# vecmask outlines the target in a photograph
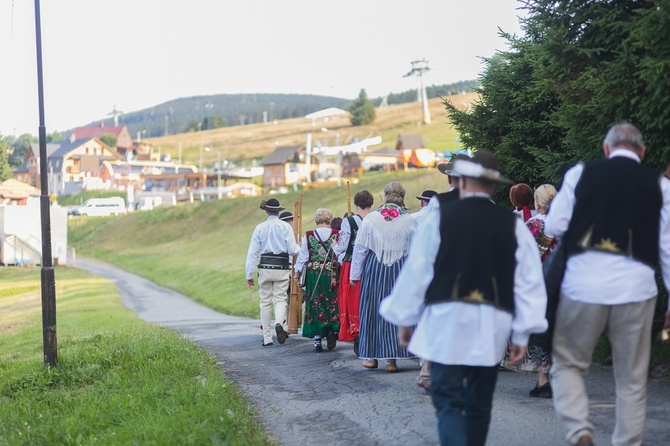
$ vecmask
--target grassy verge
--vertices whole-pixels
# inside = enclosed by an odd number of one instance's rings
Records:
[[[77,254],[103,260],[143,276],[159,284],[176,290],[213,309],[232,315],[258,317],[258,290],[249,290],[245,283],[245,260],[250,239],[255,226],[267,217],[259,208],[260,198],[241,198],[232,200],[213,200],[107,218],[73,218],[69,220],[69,243],[76,247]],[[416,197],[425,189],[447,190],[447,178],[434,169],[403,172],[366,174],[358,184],[351,185],[351,195],[362,189],[368,189],[375,198],[375,205],[379,205],[384,185],[394,179],[400,180],[407,189],[406,201],[412,212],[419,209]],[[346,211],[346,187],[331,188],[313,188],[278,196],[282,205],[293,212],[293,202],[301,193],[303,197],[304,230],[314,229],[313,213],[318,207],[326,207],[339,217]]]
[[[4,269],[0,273],[0,386],[0,445],[93,444],[254,444],[271,444],[264,432],[253,420],[253,411],[246,403],[240,391],[226,379],[211,357],[172,331],[161,329],[138,320],[122,306],[112,283],[73,269],[59,269],[56,276],[57,286],[59,365],[55,369],[44,366],[42,360],[40,274],[38,269]]]

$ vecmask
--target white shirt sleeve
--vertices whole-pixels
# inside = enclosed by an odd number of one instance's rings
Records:
[[[515,233],[517,241],[517,249],[515,255],[517,265],[515,269],[514,286],[515,310],[512,325],[512,343],[521,346],[526,346],[531,333],[541,333],[547,330],[548,323],[545,317],[546,312],[547,298],[543,275],[541,260],[535,240],[532,234],[521,219],[515,219]]]
[[[309,259],[309,255],[307,243],[307,236],[305,235],[302,240],[302,245],[299,251],[297,260],[294,268],[296,272],[302,272],[303,268]]]
[[[259,229],[260,225],[257,225],[253,232],[248,250],[246,261],[246,279],[248,280],[253,278],[253,274],[256,268],[261,249],[261,242],[259,236]]]
[[[293,226],[286,222],[283,222],[286,227],[286,231],[284,237],[287,248],[287,253],[291,256],[296,255],[300,250],[300,245],[296,243],[295,239],[295,235],[293,231]]]
[[[418,323],[425,306],[424,304],[425,294],[434,276],[434,266],[441,240],[439,229],[440,221],[440,212],[430,210],[433,201],[432,199],[427,211],[422,217],[421,223],[412,240],[407,258],[396,281],[392,293],[381,302],[379,313],[388,321],[399,326],[413,326]],[[436,209],[439,210],[439,203]]]
[[[338,261],[342,264],[344,257],[345,257],[349,242],[351,233],[351,228],[348,219],[344,217],[341,227],[339,235],[339,243],[333,247],[334,254],[338,257]]]
[[[660,232],[659,236],[660,258],[666,290],[670,291],[670,180],[662,176],[661,183],[661,188],[663,199],[663,203],[661,211]]]
[[[358,241],[362,239],[361,235],[371,232],[373,230],[367,218],[364,218],[358,232],[357,238],[354,245],[352,257],[352,261],[350,273],[350,280],[352,281],[361,279],[363,267],[369,250],[366,246],[361,245]]]
[[[565,175],[562,187],[552,201],[550,207],[545,224],[545,234],[559,239],[566,231],[569,225],[573,212],[576,199],[575,196],[575,189],[581,177],[583,170],[583,164],[580,163],[570,169]]]

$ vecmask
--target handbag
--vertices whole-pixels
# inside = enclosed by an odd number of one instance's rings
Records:
[[[544,333],[532,334],[529,343],[541,347],[551,354],[551,350],[556,318],[556,314],[560,296],[561,285],[564,277],[567,259],[566,253],[567,247],[563,241],[560,241],[555,249],[543,264],[543,273],[547,297],[547,307],[545,316],[548,322],[548,329]]]

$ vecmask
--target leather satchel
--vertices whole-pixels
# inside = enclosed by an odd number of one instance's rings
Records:
[[[555,328],[556,314],[559,301],[561,286],[565,272],[567,259],[565,242],[561,241],[543,264],[543,272],[547,296],[547,301],[546,318],[548,322],[548,328],[546,332],[532,335],[528,344],[539,346],[551,354],[554,329]]]

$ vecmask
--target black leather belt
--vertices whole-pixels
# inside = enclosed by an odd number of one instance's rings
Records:
[[[287,253],[282,253],[278,254],[261,254],[260,262],[258,266],[259,269],[290,269],[289,257]]]

